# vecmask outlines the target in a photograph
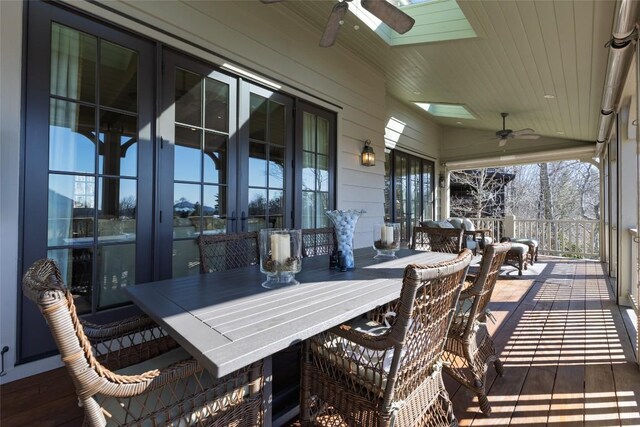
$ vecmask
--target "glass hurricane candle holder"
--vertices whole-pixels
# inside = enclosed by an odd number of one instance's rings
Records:
[[[384,223],[382,224],[374,224],[373,231],[373,247],[377,252],[374,258],[395,258],[395,253],[400,247],[400,223]]]
[[[268,228],[260,230],[260,271],[267,275],[267,280],[261,284],[264,287],[270,289],[299,284],[295,279],[295,274],[301,271],[302,258],[301,255],[301,230],[277,229]]]

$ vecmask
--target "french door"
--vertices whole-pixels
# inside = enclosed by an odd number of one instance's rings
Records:
[[[154,55],[153,44],[76,15],[47,3],[28,2],[29,22],[27,68],[26,118],[22,220],[22,271],[38,259],[47,257],[56,260],[80,315],[97,322],[101,318],[121,318],[132,309],[124,289],[134,284],[152,280],[153,250],[153,165],[154,149],[152,140],[154,80],[145,77],[153,73]],[[18,356],[21,362],[54,352],[55,345],[36,306],[23,296],[19,306],[21,335]]]
[[[216,70],[211,66],[166,49],[163,56],[163,100],[160,122],[161,149],[160,153],[159,196],[160,252],[164,260],[160,264],[160,277],[178,277],[200,273],[197,239],[201,234],[214,234],[253,231],[268,227],[289,227],[292,222],[292,164],[292,99]]]
[[[434,166],[433,162],[396,150],[391,150],[385,153],[385,221],[398,222],[400,226],[402,242],[410,240],[413,227],[424,221],[434,218],[435,203],[434,192]]]
[[[37,258],[55,258],[82,317],[97,322],[120,319],[134,312],[124,288],[149,281],[199,273],[198,235],[243,232],[269,227],[316,227],[325,225],[324,209],[334,209],[336,114],[256,84],[203,62],[49,2],[28,2],[28,24],[22,220],[22,274]],[[18,362],[22,363],[55,353],[55,345],[36,306],[23,296],[19,302]]]

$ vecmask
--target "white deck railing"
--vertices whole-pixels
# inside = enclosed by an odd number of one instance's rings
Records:
[[[511,215],[504,218],[470,218],[477,228],[486,228],[492,230],[494,239],[498,241],[504,236],[520,238],[530,238],[539,241],[539,254],[577,258],[599,259],[600,249],[600,222],[596,220],[539,220],[517,219]]]

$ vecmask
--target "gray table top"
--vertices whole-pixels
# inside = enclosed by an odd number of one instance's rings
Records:
[[[456,258],[454,254],[400,250],[396,260],[373,260],[374,250],[369,248],[355,250],[355,270],[346,273],[328,269],[328,256],[305,258],[301,272],[296,275],[300,285],[271,290],[262,288],[261,284],[266,278],[256,266],[239,269],[141,284],[127,289],[133,301],[158,323],[169,332],[171,336],[205,367],[215,375],[220,377],[348,320],[399,297],[404,267],[410,263],[431,264]]]

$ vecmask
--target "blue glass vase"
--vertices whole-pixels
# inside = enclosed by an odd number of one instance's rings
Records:
[[[353,237],[357,220],[366,211],[362,210],[331,210],[325,213],[330,218],[333,223],[334,227],[337,244],[337,250],[341,252],[341,258],[340,262],[345,270],[354,270],[355,266],[353,251]]]

